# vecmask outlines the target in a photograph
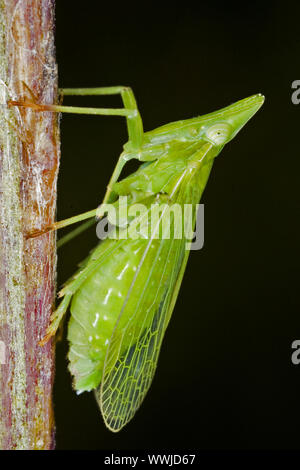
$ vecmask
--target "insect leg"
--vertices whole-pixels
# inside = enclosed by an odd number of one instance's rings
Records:
[[[39,230],[34,230],[28,233],[26,238],[34,238],[49,232],[54,231],[59,229],[76,223],[96,216],[98,209],[99,208],[92,210],[78,215],[73,217],[68,218],[58,222],[56,222],[50,225],[43,229]]]
[[[67,294],[61,302],[59,306],[53,313],[50,319],[50,324],[46,330],[46,334],[39,343],[40,346],[44,346],[49,340],[52,336],[54,336],[67,310],[69,304],[71,300],[72,296],[71,294]]]
[[[134,149],[139,149],[142,143],[143,135],[143,127],[142,120],[139,113],[134,93],[130,87],[118,86],[112,87],[84,88],[71,88],[61,89],[60,92],[63,96],[72,95],[80,96],[110,95],[120,94],[124,105],[124,111],[128,110],[130,113],[126,117],[129,139]],[[113,184],[117,181],[122,170],[127,160],[121,155],[117,163],[111,178],[107,187],[106,193],[104,197],[103,204],[107,203],[112,190]],[[101,215],[101,205],[97,214],[99,218]]]
[[[89,211],[92,213],[91,217],[97,216],[97,219],[101,218],[104,214],[102,211],[103,206],[107,203],[112,192],[112,188],[114,183],[118,180],[120,174],[127,160],[121,155],[116,165],[107,187],[105,195],[102,204],[94,211]],[[87,222],[83,223],[77,228],[64,236],[57,243],[57,248],[59,248],[70,241],[77,236],[90,227],[95,223],[95,219]],[[47,231],[56,230],[65,226],[70,225],[86,218],[78,219],[80,217],[84,214],[68,219],[55,223],[48,227],[47,226]],[[44,231],[37,231],[31,232],[31,236],[38,236],[46,232]],[[72,220],[77,219],[74,221]]]
[[[138,110],[136,100],[132,90],[130,87],[118,86],[112,87],[84,88],[69,88],[61,89],[60,92],[62,96],[82,96],[111,95],[120,94],[124,105],[124,109],[117,109],[109,108],[105,109],[101,108],[82,108],[63,106],[57,106],[55,107],[58,112],[70,112],[88,114],[113,115],[118,115],[126,117],[129,139],[134,149],[139,149],[142,143],[143,135],[143,126],[141,117]],[[106,193],[104,197],[103,203],[108,202],[111,192],[113,184],[117,181],[120,174],[127,160],[121,155],[117,163],[112,176],[109,182]]]
[[[80,288],[82,284],[93,271],[98,268],[99,265],[106,257],[111,256],[118,247],[114,247],[113,249],[109,249],[101,252],[93,257],[87,265],[82,269],[66,283],[62,290],[59,292],[58,296],[63,298],[57,309],[53,313],[50,319],[50,324],[46,330],[46,334],[39,343],[42,346],[47,343],[50,338],[55,335],[58,328],[65,314],[72,297],[75,293]]]
[[[126,116],[129,139],[134,149],[138,149],[142,143],[143,137],[143,126],[141,117],[138,110],[136,101],[133,92],[130,87],[117,86],[115,87],[93,88],[71,88],[61,89],[60,92],[62,96],[71,95],[75,96],[100,95],[109,95],[120,94],[125,108],[96,108],[69,106],[46,104],[39,104],[34,100],[22,99],[17,101],[11,100],[8,102],[8,106],[18,106],[29,107],[37,111],[46,111],[70,113],[80,114],[114,116]]]
[[[120,94],[125,108],[95,108],[55,105],[41,105],[27,99],[16,101],[9,101],[8,106],[20,106],[29,107],[37,111],[45,111],[60,112],[93,115],[105,115],[122,116],[126,117],[129,140],[131,142],[133,149],[139,149],[142,143],[143,137],[143,126],[134,95],[130,87],[118,86],[113,87],[89,88],[68,88],[59,90],[62,96],[67,95],[79,96],[90,95],[109,95]],[[39,236],[43,234],[95,216],[101,217],[101,205],[97,210],[88,212],[53,224],[42,230],[37,230],[33,231],[27,235],[28,238]],[[104,198],[103,205],[108,201],[112,191],[112,186],[118,179],[123,167],[128,159],[121,155],[117,163],[110,180]],[[85,224],[69,234],[60,242],[60,246],[73,238],[91,225],[86,223]]]
[[[57,248],[59,248],[70,241],[77,236],[81,234],[81,233],[89,228],[96,223],[96,219],[93,219],[83,223],[78,227],[59,239],[57,242]]]
[[[115,86],[111,87],[83,88],[64,88],[59,90],[62,96],[90,96],[109,95],[113,95],[120,94],[124,105],[124,108],[135,112],[127,116],[127,125],[129,138],[134,148],[138,149],[142,143],[143,133],[143,126],[141,117],[139,113],[135,97],[133,92],[130,87],[120,86]]]

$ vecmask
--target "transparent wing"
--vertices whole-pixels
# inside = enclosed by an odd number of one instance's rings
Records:
[[[170,240],[149,240],[146,245],[134,279],[131,285],[126,299],[108,346],[101,385],[96,394],[106,425],[113,431],[119,431],[133,416],[143,400],[151,384],[156,368],[161,345],[177,296],[188,256],[186,248],[186,240],[183,235],[180,240],[175,237]],[[185,200],[186,195],[181,193],[189,191],[188,185],[182,185],[178,200]]]
[[[153,271],[147,278],[147,285],[144,292],[140,296],[139,302],[133,315],[125,326],[118,325],[113,334],[108,349],[103,374],[103,378],[100,390],[100,405],[105,422],[111,430],[118,431],[130,420],[141,403],[150,386],[155,370],[162,339],[168,323],[168,311],[178,271],[180,254],[182,255],[182,249],[174,250],[174,242],[169,241],[168,254],[164,246],[158,252],[163,260],[165,266],[172,260],[174,267],[167,277],[161,268],[162,264],[157,261],[153,263]],[[149,299],[153,295],[153,306],[149,308]],[[148,289],[152,291],[149,296]]]

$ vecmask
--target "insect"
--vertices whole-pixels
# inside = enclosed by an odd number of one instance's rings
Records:
[[[195,225],[196,208],[206,184],[215,158],[226,144],[234,138],[241,129],[263,104],[264,97],[259,94],[246,98],[218,111],[195,118],[171,123],[144,133],[141,119],[132,90],[126,87],[111,87],[90,89],[62,89],[62,95],[95,95],[120,94],[125,107],[120,109],[86,108],[37,104],[27,100],[11,101],[9,105],[28,106],[39,111],[68,112],[101,115],[118,115],[126,117],[129,139],[125,145],[111,178],[102,205],[96,209],[57,223],[43,230],[30,233],[32,237],[96,216],[101,217],[105,212],[108,203],[117,207],[122,197],[127,196],[130,208],[137,203],[142,203],[146,208],[145,214],[132,216],[126,226],[142,226],[151,207],[156,204],[161,210],[156,224],[148,237],[106,239],[99,243],[59,293],[62,301],[52,316],[47,332],[40,344],[45,344],[55,333],[69,305],[71,313],[68,329],[69,350],[68,357],[75,390],[79,392],[94,390],[105,422],[111,431],[119,431],[134,415],[146,395],[154,375],[163,338],[173,310],[185,270],[189,252],[186,248],[187,239],[185,235],[178,236],[178,230],[173,223],[169,239],[158,235],[168,210],[173,203],[181,207],[188,203],[192,208],[192,226]],[[130,158],[144,162],[137,171],[119,181],[123,166]],[[116,229],[120,236],[125,229],[119,225]]]

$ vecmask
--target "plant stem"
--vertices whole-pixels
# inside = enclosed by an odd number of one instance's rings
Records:
[[[54,424],[52,402],[52,392],[54,369],[54,348],[51,341],[42,348],[37,344],[46,332],[54,301],[56,260],[55,234],[51,233],[39,238],[26,240],[25,233],[54,223],[56,203],[56,186],[59,157],[59,136],[57,115],[53,113],[41,113],[25,108],[8,108],[5,104],[8,100],[34,96],[38,103],[55,103],[57,96],[57,72],[54,47],[54,0],[0,0],[0,300],[0,343],[2,354],[0,369],[0,448],[5,449],[50,449],[54,447]]]

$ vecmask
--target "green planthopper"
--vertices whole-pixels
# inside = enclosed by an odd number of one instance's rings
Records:
[[[126,87],[111,87],[90,89],[62,89],[62,95],[88,95],[121,94],[125,108],[118,109],[86,108],[37,104],[27,100],[11,101],[9,105],[28,106],[39,111],[68,112],[102,115],[118,115],[126,117],[129,137],[111,178],[102,205],[96,209],[57,223],[41,231],[32,232],[29,236],[33,237],[89,218],[100,217],[107,213],[109,204],[117,209],[122,198],[127,197],[129,212],[133,205],[142,203],[145,210],[141,213],[136,212],[127,219],[126,236],[122,236],[126,227],[116,224],[116,238],[107,238],[98,244],[71,279],[65,285],[58,295],[63,298],[54,314],[45,336],[39,344],[44,345],[55,333],[69,305],[71,313],[68,329],[69,352],[68,357],[75,390],[79,392],[94,390],[106,425],[114,432],[118,431],[132,418],[142,402],[151,384],[155,371],[163,338],[176,302],[188,258],[190,241],[182,228],[183,221],[176,225],[173,220],[168,238],[161,235],[161,228],[171,206],[182,208],[187,204],[191,207],[191,227],[195,225],[196,209],[208,179],[215,158],[227,143],[231,141],[263,104],[264,96],[257,94],[215,112],[195,118],[171,123],[145,133],[132,90]],[[159,208],[159,215],[147,235],[131,237],[130,227],[140,227],[136,232],[141,233],[153,205]],[[129,159],[137,159],[143,163],[138,170],[126,178],[118,181],[123,166]],[[69,240],[83,229],[79,228],[65,237],[63,241]]]

